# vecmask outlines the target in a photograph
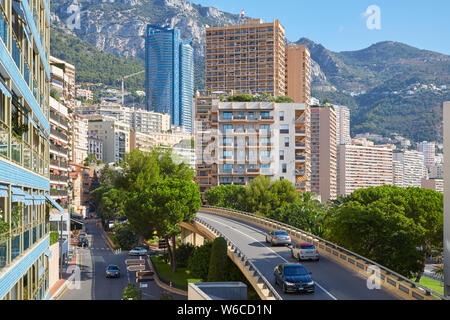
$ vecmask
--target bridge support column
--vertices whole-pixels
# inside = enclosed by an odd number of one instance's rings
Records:
[[[204,244],[205,238],[202,236],[196,233],[191,230],[181,227],[181,239],[183,244],[190,244],[194,246],[201,246]]]

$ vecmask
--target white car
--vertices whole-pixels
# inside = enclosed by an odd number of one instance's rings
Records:
[[[319,254],[317,250],[312,243],[299,243],[291,247],[291,251],[292,257],[298,259],[298,261],[305,260],[313,260],[318,261],[320,258]]]
[[[139,256],[146,255],[147,255],[147,250],[144,248],[140,247],[136,247],[129,251],[129,255]]]

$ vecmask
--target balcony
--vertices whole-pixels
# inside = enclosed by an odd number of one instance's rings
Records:
[[[306,183],[304,182],[297,182],[296,184],[295,182],[295,187],[301,189],[305,189],[306,187]]]
[[[298,161],[305,161],[306,159],[307,158],[303,155],[297,155],[296,153],[295,158],[295,160]]]
[[[50,147],[51,152],[62,155],[66,157],[68,156],[68,150],[59,146],[58,146],[51,144]]]
[[[306,131],[302,129],[296,129],[295,132],[295,134],[304,135],[306,134]]]
[[[56,137],[60,140],[62,140],[62,141],[67,143],[68,141],[68,137],[67,135],[56,130],[52,128],[51,129],[51,133],[50,131],[51,135],[52,135]]]
[[[247,174],[258,174],[260,173],[260,169],[258,168],[248,168],[247,170]]]
[[[295,123],[300,124],[304,124],[305,122],[305,117],[299,117],[295,119]]]
[[[68,195],[68,191],[66,190],[61,190],[51,189],[50,191],[50,195],[53,197],[67,197]]]
[[[295,147],[300,148],[305,148],[306,144],[305,146],[305,143],[297,142],[295,143]]]
[[[305,171],[304,170],[296,169],[295,171],[295,175],[299,176],[303,176],[305,175]]]

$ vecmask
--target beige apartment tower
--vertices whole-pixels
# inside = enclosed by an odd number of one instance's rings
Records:
[[[206,28],[206,89],[211,91],[230,90],[240,93],[265,93],[275,96],[286,96],[286,82],[285,29],[278,20],[268,23],[263,23],[261,19],[250,19],[238,25]]]
[[[293,99],[297,103],[303,103],[310,104],[310,96],[311,90],[310,86],[311,80],[311,62],[310,53],[306,45],[290,45],[286,47],[286,95]]]
[[[311,192],[319,196],[322,202],[336,199],[337,195],[337,156],[336,133],[336,114],[333,107],[323,106],[315,106],[311,108]]]

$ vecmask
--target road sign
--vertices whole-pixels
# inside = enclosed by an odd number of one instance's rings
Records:
[[[128,259],[124,262],[128,265],[141,265],[145,264],[145,260],[143,259]]]
[[[133,271],[137,272],[140,271],[144,271],[145,269],[145,265],[129,265],[131,266],[127,266],[127,270],[129,271]]]
[[[158,245],[159,249],[166,249],[167,247],[167,241],[164,239],[162,239],[158,241]]]

